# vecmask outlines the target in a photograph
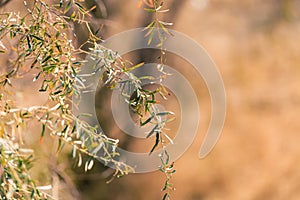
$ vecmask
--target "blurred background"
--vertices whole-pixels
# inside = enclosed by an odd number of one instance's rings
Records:
[[[300,112],[300,1],[296,0],[240,0],[166,0],[164,7],[170,8],[170,12],[160,14],[160,18],[175,25],[171,28],[190,36],[206,49],[218,67],[225,85],[227,97],[227,116],[221,138],[212,152],[204,159],[198,160],[198,152],[208,127],[210,116],[210,108],[209,95],[203,81],[195,78],[190,66],[176,65],[174,59],[170,65],[175,68],[180,69],[185,76],[193,82],[199,82],[199,89],[196,93],[200,103],[201,117],[198,133],[191,147],[175,164],[176,172],[173,179],[176,190],[172,194],[174,200],[273,200],[300,199],[300,144],[300,125],[298,116]],[[34,176],[41,180],[40,185],[53,183],[59,193],[59,199],[114,200],[127,200],[138,199],[147,200],[160,199],[162,195],[160,191],[164,182],[163,174],[159,172],[129,175],[106,184],[107,176],[111,171],[103,167],[101,163],[97,163],[92,171],[86,173],[75,167],[68,151],[57,158],[54,151],[48,151],[52,146],[51,139],[46,140],[37,154],[37,165],[33,171]],[[119,1],[115,0],[91,1],[86,2],[91,6],[96,3],[101,7],[94,14],[102,28],[101,33],[104,38],[128,29],[145,26],[151,22],[151,16],[138,6],[138,0]],[[30,95],[38,86],[31,84],[32,76],[15,86],[20,105],[32,105],[39,104],[47,98],[41,94]],[[23,10],[22,1],[12,0],[1,11]],[[36,137],[29,136],[25,143],[40,149],[40,144],[36,145],[39,138],[39,130]],[[84,41],[86,32],[80,27],[75,27],[80,42]],[[119,132],[116,127],[107,121],[106,129],[112,133]],[[0,58],[2,66],[5,58]]]

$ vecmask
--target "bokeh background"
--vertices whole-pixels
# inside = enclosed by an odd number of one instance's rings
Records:
[[[165,0],[165,7],[171,11],[160,15],[162,20],[174,23],[173,29],[184,33],[194,39],[206,49],[218,67],[224,81],[227,95],[227,116],[221,138],[212,152],[203,160],[198,160],[198,152],[207,129],[210,117],[210,106],[208,94],[202,79],[197,94],[200,100],[201,116],[200,125],[197,136],[189,149],[175,164],[176,172],[173,179],[176,190],[172,194],[174,200],[287,200],[300,200],[300,145],[300,125],[298,116],[300,112],[300,1],[296,0],[240,0]],[[51,138],[46,139],[43,144],[37,144],[39,137],[39,127],[31,123],[32,129],[37,129],[37,136],[28,136],[25,143],[36,148],[37,164],[33,171],[33,176],[40,179],[40,184],[53,184],[54,188],[52,192],[60,199],[115,200],[127,200],[138,199],[147,200],[160,199],[162,195],[160,191],[164,181],[163,174],[159,172],[128,175],[109,184],[105,183],[111,171],[98,162],[92,171],[86,173],[75,167],[66,147],[64,153],[57,158]],[[138,0],[121,1],[117,0],[95,1],[87,1],[90,5],[98,3],[101,9],[94,14],[98,19],[99,26],[104,23],[101,34],[105,38],[122,31],[147,25],[151,20],[151,16],[137,6]],[[41,94],[32,95],[32,92],[37,91],[38,86],[31,83],[33,75],[28,78],[18,82],[15,86],[19,99],[19,104],[24,106],[39,104],[48,98]],[[2,8],[2,12],[11,10],[20,11],[24,9],[21,1],[13,0]],[[188,65],[173,66],[181,71],[190,79],[197,82]],[[85,32],[79,27],[75,27],[79,40],[83,40]],[[119,130],[107,121],[106,128],[114,133]],[[0,58],[3,67],[6,58]]]

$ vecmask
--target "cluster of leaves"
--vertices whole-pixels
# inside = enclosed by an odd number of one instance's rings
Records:
[[[177,170],[173,169],[174,167],[174,162],[170,163],[170,157],[167,151],[164,150],[160,155],[159,154],[162,164],[163,165],[159,167],[159,170],[165,174],[166,178],[166,179],[163,189],[162,187],[162,191],[166,191],[166,192],[163,197],[163,200],[169,199],[171,198],[170,193],[170,191],[175,190],[174,186],[173,185],[170,181],[171,181],[173,175],[176,171]]]
[[[3,162],[0,168],[6,172],[1,174],[1,180],[0,191],[2,199],[8,198],[12,196],[18,195],[17,199],[24,198],[28,199],[26,194],[29,192],[36,198],[40,199],[40,193],[36,187],[34,182],[27,173],[32,160],[25,157],[21,156],[19,148],[13,148],[14,145],[22,145],[21,136],[24,132],[21,127],[26,128],[27,121],[37,120],[41,125],[41,141],[46,133],[58,138],[58,151],[62,148],[64,144],[69,144],[73,146],[73,157],[77,159],[79,167],[83,164],[81,153],[90,155],[90,159],[85,162],[85,170],[91,169],[94,163],[93,159],[101,160],[108,164],[113,164],[116,169],[115,175],[123,175],[133,171],[132,168],[121,162],[117,161],[118,154],[115,150],[119,140],[108,138],[105,134],[97,132],[97,128],[90,125],[73,114],[70,108],[71,100],[72,95],[77,93],[80,88],[75,82],[79,79],[77,74],[83,61],[77,56],[83,51],[76,49],[72,37],[72,31],[71,22],[82,22],[88,13],[80,3],[72,0],[65,3],[61,1],[59,5],[50,6],[41,0],[36,0],[31,4],[25,1],[23,2],[27,8],[27,14],[21,17],[19,13],[6,13],[1,15],[0,28],[0,37],[1,41],[7,39],[11,44],[9,49],[1,42],[1,53],[8,56],[13,55],[7,70],[0,74],[0,106],[1,110],[0,117],[0,132],[1,140],[8,145],[11,144],[9,149],[14,149],[14,153],[7,153],[6,146],[1,145],[1,150],[0,158]],[[31,71],[37,73],[33,81],[38,81],[42,83],[39,92],[43,92],[48,94],[49,98],[48,102],[42,106],[35,106],[27,108],[19,108],[14,105],[14,95],[12,85],[12,79],[18,79],[22,78]],[[68,17],[64,14],[72,9],[72,14]],[[105,152],[99,155],[99,151]],[[5,183],[9,182],[10,187]]]
[[[29,199],[46,199],[47,197],[46,193],[41,193],[36,186],[35,182],[33,181],[28,172],[32,165],[32,161],[33,157],[30,154],[32,150],[23,149],[19,148],[18,145],[7,139],[0,138],[0,178],[1,176],[0,183],[1,184],[0,195],[1,199],[20,199],[24,198]]]
[[[170,26],[174,24],[173,23],[167,22],[160,20],[158,14],[161,13],[165,13],[169,11],[169,9],[163,9],[164,2],[162,1],[154,0],[152,1],[145,1],[145,3],[148,7],[144,8],[144,10],[150,13],[152,13],[154,14],[154,18],[145,28],[145,30],[148,30],[146,34],[147,37],[148,35],[148,43],[149,45],[152,41],[155,31],[157,32],[160,39],[160,43],[157,44],[157,47],[162,47],[164,42],[166,39],[162,33],[161,34],[160,29],[164,31],[163,32],[169,35],[171,35],[171,34],[166,27],[166,26]]]
[[[168,119],[166,116],[175,114],[169,111],[160,111],[157,106],[157,103],[155,95],[158,94],[164,98],[165,98],[166,89],[162,86],[163,87],[158,87],[154,90],[148,90],[142,87],[142,79],[148,79],[152,80],[155,78],[150,76],[136,77],[131,71],[137,68],[143,66],[143,63],[138,64],[133,66],[127,61],[122,59],[122,58],[118,53],[104,47],[98,44],[94,44],[95,48],[91,49],[94,53],[91,58],[95,60],[96,66],[93,66],[95,70],[93,74],[96,74],[96,72],[103,72],[101,76],[107,80],[103,83],[113,89],[118,89],[134,113],[138,114],[140,121],[140,126],[144,126],[149,123],[155,124],[152,129],[148,134],[147,138],[155,134],[156,136],[156,141],[153,147],[150,151],[150,155],[154,151],[161,141],[162,136],[166,138],[172,143],[171,138],[166,134],[165,129],[166,124],[174,118]],[[148,114],[150,115],[145,121],[141,120]],[[132,97],[133,93],[137,93],[133,99]],[[166,119],[163,119],[164,116]]]
[[[169,11],[169,9],[164,9],[164,1],[154,0],[142,0],[146,6],[144,10],[150,13],[153,13],[153,19],[145,28],[147,31],[146,35],[144,35],[148,37],[148,45],[151,44],[154,34],[158,35],[160,42],[155,46],[160,47],[160,62],[157,66],[158,70],[162,73],[162,79],[166,78],[169,74],[164,71],[164,63],[166,62],[164,58],[166,51],[163,46],[166,39],[166,35],[172,35],[165,26],[170,26],[174,24],[172,23],[163,21],[158,17],[159,13],[165,13]],[[173,143],[172,139],[162,130],[160,124],[156,124],[153,130],[149,133],[148,137],[152,135],[156,131],[156,142],[152,150],[157,147],[160,142],[162,148],[162,152],[160,155],[161,162],[162,164],[159,168],[160,171],[165,174],[166,178],[164,186],[161,191],[165,191],[165,193],[162,200],[171,199],[171,191],[176,190],[171,182],[172,175],[177,171],[173,169],[174,167],[174,163],[169,163],[170,158],[168,153],[166,149],[166,144],[165,137],[172,145]],[[144,122],[149,122],[153,119],[157,119],[155,120],[160,122],[161,118],[157,118],[157,115],[166,114],[174,114],[169,112],[165,112],[161,113],[157,113],[156,115],[151,115],[151,117]],[[172,120],[174,119],[168,119],[170,120],[163,121],[163,125]],[[166,90],[161,83],[161,87],[165,92]]]
[[[154,95],[159,94],[165,98],[166,89],[162,86],[152,91],[142,88],[142,79],[150,79],[154,77],[136,77],[131,71],[142,66],[143,63],[133,66],[130,62],[123,60],[120,55],[98,44],[99,40],[91,31],[88,43],[92,46],[89,52],[74,47],[76,42],[73,34],[72,23],[79,23],[86,26],[90,31],[89,22],[84,19],[94,7],[88,10],[78,1],[74,0],[62,1],[55,5],[50,6],[42,0],[36,0],[32,2],[23,1],[28,13],[21,17],[19,13],[5,13],[0,16],[0,53],[7,56],[13,56],[4,72],[0,74],[0,159],[1,163],[0,172],[0,194],[2,199],[16,198],[21,199],[36,198],[34,199],[51,198],[47,193],[41,192],[29,175],[28,171],[32,163],[32,151],[22,149],[22,135],[28,121],[35,120],[41,124],[40,142],[47,133],[58,139],[58,151],[62,149],[64,144],[70,144],[73,148],[72,155],[77,161],[78,168],[83,165],[86,171],[93,167],[94,159],[101,160],[106,164],[114,165],[116,171],[115,176],[121,176],[133,172],[133,168],[123,163],[118,161],[116,149],[119,140],[108,138],[105,134],[97,132],[97,127],[93,127],[73,114],[70,108],[72,95],[77,94],[85,86],[76,83],[85,81],[78,74],[80,68],[85,61],[79,55],[88,54],[98,61],[94,71],[103,71],[105,82],[110,88],[119,90],[134,112],[140,116],[140,126],[150,123],[154,124],[154,128],[149,132],[147,138],[155,133],[156,141],[150,152],[151,153],[161,144],[166,159],[162,156],[162,165],[159,169],[166,174],[167,179],[163,191],[167,191],[163,199],[170,198],[169,190],[174,189],[169,182],[174,171],[169,163],[169,157],[165,149],[165,138],[172,143],[172,141],[164,131],[166,123],[171,119],[164,120],[164,116],[172,115],[173,113],[165,111],[159,111]],[[33,81],[41,84],[39,92],[48,93],[49,99],[45,105],[26,108],[19,108],[14,105],[13,92],[11,92],[12,80],[23,78],[28,72],[37,73]],[[172,25],[159,20],[156,13],[169,11],[162,9],[163,3],[155,0],[143,1],[148,8],[144,10],[155,14],[154,20],[146,27],[150,45],[156,26],[170,34],[164,25]],[[165,39],[160,33],[161,61],[157,68],[162,72],[162,77],[167,75],[163,70],[163,43]],[[85,163],[82,159],[82,153],[90,157]],[[11,41],[9,49],[1,41]],[[137,94],[135,98],[130,98],[133,91]],[[142,120],[147,114],[151,114],[149,118]]]

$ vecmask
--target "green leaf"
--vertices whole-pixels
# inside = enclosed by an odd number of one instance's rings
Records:
[[[131,71],[140,67],[144,65],[144,62],[143,62],[141,63],[140,63],[131,67],[126,69],[126,71]]]
[[[44,80],[40,89],[38,90],[41,92],[46,92],[48,88],[48,84],[45,83],[48,81]]]
[[[28,47],[29,51],[31,52],[32,51],[32,47],[31,42],[29,36],[26,36]]]
[[[166,112],[162,112],[155,114],[158,116],[172,115],[174,115],[174,113],[170,111],[164,111]]]
[[[53,56],[49,55],[44,59],[43,59],[42,63],[44,63],[49,60],[49,59]]]
[[[93,115],[89,113],[82,113],[76,117],[78,117],[78,118],[82,116],[83,117],[91,117]]]
[[[160,22],[159,21],[159,25],[163,30],[163,31],[169,35],[173,35],[167,30],[169,29],[166,29],[164,25]]]
[[[40,41],[45,41],[43,39],[39,37],[32,34],[30,36]]]
[[[152,76],[142,76],[138,78],[141,80],[146,80],[144,79],[148,80],[152,80],[156,79]]]
[[[43,122],[42,126],[41,137],[45,137],[44,136],[46,126]]]
[[[85,12],[85,9],[80,3],[76,2],[75,1],[75,6],[76,4],[81,12]]]
[[[166,194],[164,195],[162,200],[166,200],[168,196],[168,193],[164,193]]]
[[[151,122],[151,120],[155,117],[153,116],[150,117],[146,120],[143,122],[142,121],[140,118],[140,126],[143,126],[150,122]]]
[[[71,3],[73,1],[69,0],[66,5],[64,10],[64,14],[65,13],[70,9]]]
[[[153,13],[157,11],[155,9],[145,8],[144,9],[145,11]]]
[[[35,77],[33,80],[34,83],[39,77],[41,73],[40,71]]]
[[[57,49],[59,52],[60,53],[62,53],[62,50],[61,45],[60,45],[57,43],[55,43],[55,45]]]
[[[65,133],[67,130],[69,126],[70,125],[66,125],[64,129],[63,128],[62,133]]]
[[[155,20],[153,21],[144,28],[143,31],[155,26],[156,22]]]
[[[15,70],[13,69],[8,73],[6,75],[7,78],[15,72]]]
[[[152,31],[150,34],[147,44],[148,45],[150,45],[153,39],[154,32]]]
[[[167,185],[166,182],[164,186],[161,190],[161,191],[165,191],[167,189]],[[165,196],[167,194],[166,192]],[[163,170],[163,172],[164,172],[164,171]]]
[[[60,31],[57,31],[55,36],[57,39],[60,35]]]
[[[35,190],[33,189],[32,189],[30,197],[32,198],[30,199],[34,199]]]
[[[155,143],[150,152],[149,155],[153,154],[152,153],[158,145],[160,141],[160,137],[158,131],[156,134],[156,139]]]
[[[56,65],[53,65],[53,64],[49,66],[43,67],[43,71],[50,72],[52,72],[56,67]]]

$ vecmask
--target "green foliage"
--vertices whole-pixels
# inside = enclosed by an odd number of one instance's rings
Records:
[[[72,155],[78,167],[84,166],[85,172],[93,167],[94,160],[101,160],[106,164],[113,164],[116,169],[114,176],[120,177],[134,171],[132,167],[118,161],[118,153],[116,149],[118,143],[117,139],[108,138],[105,134],[97,132],[97,127],[92,127],[79,116],[75,116],[70,109],[72,95],[78,95],[84,84],[78,84],[84,80],[77,75],[84,61],[80,55],[90,55],[102,65],[96,66],[95,71],[104,70],[105,84],[112,89],[118,89],[127,101],[133,111],[140,116],[140,125],[143,126],[149,123],[155,124],[153,129],[149,132],[148,137],[155,133],[156,141],[149,153],[153,152],[161,143],[163,150],[161,171],[166,174],[166,183],[163,189],[166,193],[163,199],[170,198],[169,189],[173,188],[169,182],[174,171],[169,163],[169,157],[165,149],[164,137],[172,143],[172,141],[164,131],[165,126],[169,119],[163,120],[163,116],[171,115],[174,113],[158,111],[156,104],[155,95],[159,94],[165,98],[166,89],[162,85],[153,91],[146,90],[141,85],[141,79],[145,78],[149,79],[153,77],[136,77],[131,71],[143,65],[143,63],[133,66],[130,62],[123,60],[120,55],[98,44],[100,40],[92,32],[88,23],[85,18],[93,8],[87,11],[81,1],[69,0],[51,6],[41,0],[36,0],[32,2],[23,1],[28,12],[23,16],[17,13],[2,13],[0,17],[0,53],[4,55],[13,54],[15,58],[11,60],[5,71],[0,74],[0,180],[0,195],[2,199],[52,199],[50,195],[42,191],[37,187],[35,182],[30,176],[29,170],[33,163],[33,151],[22,147],[22,134],[28,122],[35,120],[41,125],[40,141],[41,143],[46,134],[53,136],[58,140],[58,152],[67,144],[73,146]],[[39,91],[45,93],[49,96],[48,102],[42,106],[24,107],[20,108],[15,105],[12,80],[23,78],[28,72],[37,72],[32,82],[42,82]],[[84,51],[81,47],[76,48],[76,39],[73,34],[72,26],[75,22],[81,24],[90,30],[90,36],[87,42],[91,47],[89,52]],[[156,13],[168,11],[162,9],[163,4],[157,1],[153,1],[150,8],[144,10],[155,14],[155,20],[148,25],[148,29],[149,43],[151,43],[154,27],[160,27],[168,33],[164,26],[171,24],[158,20]],[[16,44],[8,50],[1,41],[3,39],[8,39]],[[158,67],[164,76],[167,74],[163,72],[163,58],[164,50],[161,49],[161,62]],[[82,154],[88,155],[89,159],[84,163],[82,159]],[[132,91],[136,92],[136,98],[129,99]],[[149,118],[142,122],[142,118],[147,114],[151,114]],[[126,87],[132,87],[128,93],[124,92]],[[164,38],[162,38],[159,47],[163,44]],[[99,156],[99,151],[105,152]]]
[[[74,1],[67,2],[66,6],[51,7],[42,1],[35,1],[32,6],[25,3],[28,9],[28,14],[22,17],[14,13],[5,14],[1,16],[0,35],[1,38],[8,37],[12,40],[17,41],[17,45],[10,50],[16,54],[16,59],[12,61],[8,67],[9,71],[0,75],[1,94],[0,133],[3,143],[10,141],[10,145],[18,145],[22,139],[15,136],[22,135],[21,126],[25,126],[27,122],[35,119],[42,125],[41,136],[41,141],[46,133],[54,136],[59,139],[58,151],[62,148],[65,143],[69,144],[73,146],[73,156],[78,158],[78,166],[82,166],[82,153],[89,155],[91,159],[86,162],[85,166],[85,170],[90,170],[93,164],[93,159],[98,159],[102,160],[106,163],[112,163],[116,166],[117,174],[125,175],[134,170],[125,164],[117,161],[116,156],[119,154],[115,151],[118,140],[112,139],[107,137],[102,133],[97,133],[96,128],[81,120],[79,116],[74,116],[70,109],[71,96],[78,91],[78,87],[74,82],[78,80],[77,73],[83,61],[76,55],[82,50],[74,48],[70,26],[70,20],[77,21],[82,20],[84,15],[88,12],[83,9],[82,5]],[[18,108],[14,106],[13,95],[10,91],[11,79],[18,78],[22,78],[24,73],[27,73],[33,70],[39,70],[33,81],[42,80],[42,84],[39,91],[49,94],[49,104],[42,106],[38,106],[27,108]],[[14,166],[2,164],[6,173],[2,177],[2,182],[11,182],[10,176],[5,176],[8,174],[13,174],[14,188],[10,187],[8,194],[7,184],[1,184],[1,194],[5,196],[19,194],[26,199],[26,193],[19,193],[20,189],[39,195],[38,191],[29,176],[24,176],[28,169],[26,164]],[[14,149],[15,153],[11,154],[5,154],[6,150],[1,154],[1,158],[5,163],[18,162],[25,163],[26,159],[19,156],[19,149]],[[69,18],[64,15],[71,7],[78,10],[75,15],[71,14]],[[98,156],[97,154],[101,150],[105,151],[105,156]],[[21,173],[15,173],[17,171]]]
[[[29,175],[28,171],[32,166],[33,158],[31,154],[32,152],[31,150],[18,148],[18,145],[9,140],[4,139],[0,138],[0,177],[1,175],[0,183],[1,187],[0,188],[0,195],[1,199],[46,199],[48,195],[42,193],[38,190],[34,181]]]
[[[155,111],[159,110],[154,106],[154,112],[151,111],[151,116],[145,122],[141,122],[141,126],[148,123],[155,119],[156,122],[154,128],[148,133],[147,138],[154,134],[156,135],[156,140],[154,145],[150,152],[151,153],[156,149],[160,143],[162,147],[162,152],[160,155],[161,162],[162,164],[159,168],[160,171],[165,174],[166,179],[162,191],[165,192],[162,199],[164,200],[171,199],[171,191],[176,190],[171,182],[172,175],[177,171],[173,169],[174,167],[174,163],[169,163],[170,156],[166,150],[166,140],[173,144],[172,139],[166,134],[164,130],[164,126],[174,118],[163,120],[163,122],[161,116],[169,115],[173,115],[174,113],[166,111],[164,112],[156,112]],[[169,26],[173,25],[173,23],[161,21],[158,15],[160,13],[164,13],[169,11],[169,9],[163,9],[164,2],[157,0],[151,0],[149,1],[144,1],[149,8],[144,8],[146,11],[154,14],[154,20],[148,24],[145,29],[148,32],[144,35],[148,37],[148,46],[152,41],[155,29],[156,30],[160,40],[160,42],[155,46],[160,47],[160,62],[157,66],[157,68],[162,74],[164,79],[169,74],[163,71],[164,67],[165,59],[164,61],[165,50],[163,47],[164,42],[166,38],[160,30],[169,35],[172,35],[165,26]],[[161,90],[167,93],[163,85],[161,85]],[[162,93],[163,98],[167,98]]]

